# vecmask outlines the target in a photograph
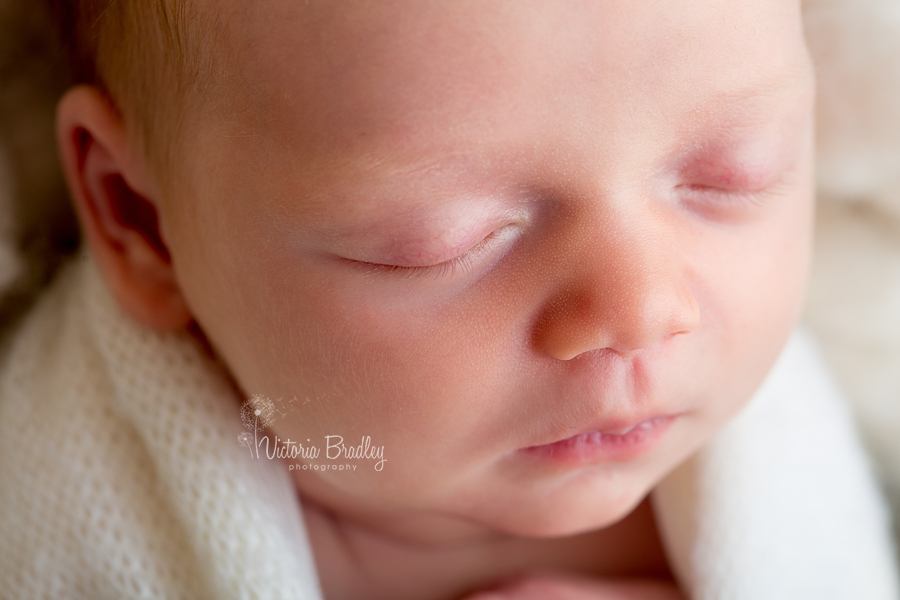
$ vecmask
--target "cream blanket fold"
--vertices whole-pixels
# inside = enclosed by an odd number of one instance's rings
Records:
[[[255,460],[236,442],[240,433],[239,400],[220,366],[208,359],[197,343],[186,334],[160,334],[141,327],[119,311],[91,259],[87,255],[66,267],[17,331],[0,367],[0,599],[139,598],[222,600],[252,598],[315,599],[321,596],[297,497],[284,466],[277,461]],[[894,600],[898,592],[886,511],[847,413],[804,340],[794,339],[762,390],[741,414],[701,452],[670,475],[652,495],[663,538],[679,580],[691,599],[818,600],[839,599]]]
[[[878,491],[870,463],[853,426],[852,415],[825,370],[811,339],[802,329],[794,334],[767,378],[748,405],[694,457],[675,470],[651,494],[670,563],[692,600],[768,600],[879,599],[900,598],[887,504]]]

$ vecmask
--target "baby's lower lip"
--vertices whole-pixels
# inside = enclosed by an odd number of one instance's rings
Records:
[[[674,416],[661,416],[646,420],[627,430],[612,432],[591,431],[577,435],[549,444],[523,448],[519,451],[526,456],[567,464],[592,464],[606,462],[618,462],[632,460],[649,451],[663,436],[675,418]]]

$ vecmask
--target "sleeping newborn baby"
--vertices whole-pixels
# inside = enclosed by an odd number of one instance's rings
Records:
[[[336,3],[318,0],[92,1],[60,2],[80,84],[63,96],[58,108],[58,136],[67,178],[90,254],[116,304],[147,336],[183,332],[220,366],[236,394],[221,397],[234,419],[246,398],[298,399],[253,438],[257,448],[313,446],[339,435],[349,446],[362,438],[383,449],[381,468],[313,469],[301,458],[253,463],[281,471],[296,490],[321,592],[326,599],[585,598],[682,598],[648,495],[663,478],[699,450],[741,410],[764,380],[794,330],[804,294],[812,231],[814,74],[804,40],[798,0],[651,2],[385,0]]]

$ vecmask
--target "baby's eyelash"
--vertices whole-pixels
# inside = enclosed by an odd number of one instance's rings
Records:
[[[488,252],[489,248],[499,236],[499,231],[495,231],[487,236],[475,246],[461,255],[449,260],[433,265],[412,267],[355,261],[358,267],[369,273],[384,273],[397,275],[405,279],[434,278],[449,277],[459,273],[464,274],[471,271],[477,258]]]
[[[693,184],[678,186],[686,191],[686,198],[688,203],[706,207],[712,210],[727,213],[733,210],[752,210],[762,207],[791,189],[790,181],[780,180],[760,189],[749,190],[720,188],[718,187]]]
[[[763,187],[758,189],[732,189],[710,185],[688,183],[679,185],[676,187],[701,196],[711,196],[713,200],[722,199],[736,207],[750,208],[763,205],[771,199],[791,189],[796,183],[795,179],[796,167],[792,167],[782,172],[780,176]]]
[[[713,186],[695,185],[684,186],[688,191],[703,194],[710,194],[730,199],[737,202],[749,204],[756,204],[761,202],[764,197],[769,191],[768,189],[758,190],[732,190]]]

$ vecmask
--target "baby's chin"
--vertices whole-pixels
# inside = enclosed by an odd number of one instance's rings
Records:
[[[526,510],[518,514],[511,512],[505,515],[500,523],[495,522],[485,525],[497,532],[518,537],[541,539],[559,538],[579,535],[613,526],[627,518],[647,496],[646,492],[642,494],[629,495],[626,499],[617,499],[606,501],[596,498],[579,506],[575,503],[567,503],[563,506],[541,510]]]
[[[467,509],[465,517],[491,531],[512,536],[532,538],[554,538],[572,536],[610,527],[626,518],[647,496],[659,478],[636,473],[623,474],[613,470],[602,473],[595,471],[577,473],[551,491],[524,488],[518,484],[499,489],[495,487]]]
[[[465,511],[456,513],[478,523],[485,528],[511,535],[535,538],[550,538],[576,535],[612,526],[625,518],[647,497],[650,491],[701,445],[710,429],[696,415],[686,414],[674,420],[640,456],[630,459],[598,461],[592,464],[578,464],[578,457],[567,456],[560,461],[540,455],[534,458],[527,448],[501,462],[490,473],[486,473],[459,495],[454,502],[456,508],[464,505]]]

